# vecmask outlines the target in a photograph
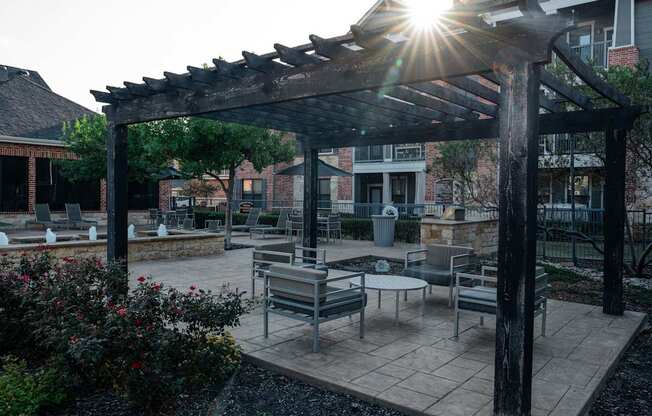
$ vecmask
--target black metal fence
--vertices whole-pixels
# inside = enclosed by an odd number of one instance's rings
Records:
[[[541,258],[557,261],[569,261],[575,264],[600,263],[603,257],[602,252],[604,241],[604,211],[600,209],[577,208],[574,213],[570,208],[540,208],[538,212],[538,235],[537,254]],[[640,210],[627,210],[627,226],[625,232],[625,253],[626,261],[633,256],[638,257],[643,251],[646,246],[652,242],[652,211]]]
[[[539,207],[538,215],[537,254],[539,258],[554,261],[572,262],[576,264],[594,264],[601,263],[603,256],[600,251],[603,247],[604,239],[604,211],[600,209],[576,208],[574,212],[571,208]],[[652,243],[652,211],[642,210],[629,210],[625,239],[626,244],[625,251],[626,260],[640,255],[648,244]],[[340,214],[344,217],[365,219],[381,213],[386,204],[361,203],[326,201],[319,201],[318,209]],[[443,204],[425,203],[427,204],[392,204],[398,209],[400,218],[417,220],[426,215],[441,216],[446,208]],[[238,211],[242,205],[259,207],[269,212],[276,212],[282,208],[301,210],[303,206],[302,200],[268,200],[264,201],[234,200],[232,204],[234,211]],[[497,209],[471,206],[466,206],[466,219],[498,219]],[[226,210],[226,201],[218,199],[194,198],[190,201],[183,200],[179,205],[189,203],[196,206],[204,206],[217,212]]]

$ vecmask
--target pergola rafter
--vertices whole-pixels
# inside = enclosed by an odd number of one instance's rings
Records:
[[[143,78],[144,83],[125,82],[124,88],[110,87],[105,91],[91,91],[97,101],[109,104],[103,108],[109,121],[108,154],[108,258],[127,260],[126,154],[127,130],[125,125],[177,117],[200,116],[296,133],[304,151],[304,246],[315,247],[317,235],[317,162],[318,148],[436,141],[498,138],[500,154],[498,273],[498,305],[496,337],[495,415],[530,415],[531,398],[534,267],[536,256],[536,185],[539,134],[547,134],[606,131],[607,150],[605,201],[605,240],[609,242],[611,255],[605,255],[605,313],[622,314],[622,261],[624,204],[623,200],[624,138],[638,115],[646,109],[631,106],[629,99],[598,76],[558,38],[573,25],[561,14],[544,15],[537,0],[456,0],[454,9],[442,16],[431,35],[405,28],[406,17],[395,11],[373,30],[355,26],[344,36],[326,39],[311,34],[309,43],[292,48],[275,43],[273,52],[259,55],[243,51],[243,59],[233,63],[214,58],[212,68],[188,67],[187,74],[164,73],[164,79]],[[563,62],[588,86],[614,106],[596,111],[590,98],[543,69],[550,60],[553,46]],[[521,10],[522,17],[490,25],[484,22],[485,14],[506,9]],[[570,111],[560,101],[572,102],[579,111]],[[544,91],[553,92],[558,97],[550,98]]]

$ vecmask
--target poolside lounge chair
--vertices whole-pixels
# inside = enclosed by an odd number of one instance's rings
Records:
[[[98,221],[94,220],[90,220],[82,218],[82,214],[80,204],[76,203],[74,204],[65,204],[66,213],[67,217],[67,222],[69,227],[81,227],[85,226],[98,225]]]
[[[268,339],[269,331],[269,314],[273,313],[312,324],[313,328],[313,341],[312,352],[319,352],[319,327],[321,323],[348,316],[356,313],[360,313],[360,325],[359,332],[360,338],[364,338],[364,311],[367,300],[365,289],[365,273],[358,273],[329,279],[325,271],[310,269],[287,265],[272,265],[264,278],[264,337]],[[361,286],[350,288],[341,288],[329,285],[336,282],[344,282],[357,276],[361,276]]]
[[[262,228],[271,227],[270,225],[258,224],[259,219],[261,214],[261,208],[252,208],[249,213],[247,217],[246,221],[244,225],[236,225],[232,226],[232,231],[241,231],[248,232],[252,228]]]
[[[249,230],[250,234],[250,238],[253,239],[254,234],[262,235],[263,239],[265,238],[266,234],[283,234],[286,232],[286,228],[289,214],[289,209],[281,209],[279,215],[277,223],[275,227],[266,226],[260,227],[254,227]]]
[[[255,297],[255,287],[256,279],[262,279],[265,271],[269,270],[272,265],[282,264],[315,269],[327,272],[328,268],[326,265],[326,252],[322,249],[305,248],[300,246],[297,246],[295,242],[278,243],[262,245],[255,248],[252,254],[252,266],[251,271],[252,287],[251,298]],[[305,253],[313,253],[312,256],[306,257]]]
[[[496,315],[497,307],[497,294],[495,286],[497,279],[496,275],[497,271],[496,267],[483,266],[480,275],[467,273],[457,272],[455,279],[456,283],[455,290],[455,320],[453,333],[454,337],[458,337],[459,333],[459,321],[461,313],[474,313],[480,315],[480,325],[484,325],[484,315]],[[541,329],[542,337],[546,335],[547,296],[548,284],[547,275],[542,268],[536,268],[535,285],[534,316],[542,315],[542,324]]]
[[[469,266],[474,260],[473,249],[469,247],[465,247],[440,244],[431,244],[425,249],[406,252],[404,274],[407,276],[421,279],[426,281],[430,286],[430,292],[432,292],[432,285],[443,286],[449,286],[449,307],[453,306],[453,296],[455,272]]]
[[[62,228],[67,226],[67,220],[52,220],[51,213],[48,204],[36,204],[34,208],[35,219],[31,220],[26,220],[25,225],[26,229],[30,225],[42,225],[44,229],[47,228]]]

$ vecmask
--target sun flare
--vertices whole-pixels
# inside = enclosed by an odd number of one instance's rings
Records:
[[[409,15],[411,23],[416,27],[422,29],[428,28],[433,26],[436,24],[437,20],[442,13],[451,8],[453,4],[453,0],[408,0],[407,2]]]

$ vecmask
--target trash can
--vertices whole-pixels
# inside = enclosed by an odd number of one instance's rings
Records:
[[[382,247],[389,247],[393,246],[395,231],[395,217],[391,215],[372,215],[374,240],[375,246]]]

